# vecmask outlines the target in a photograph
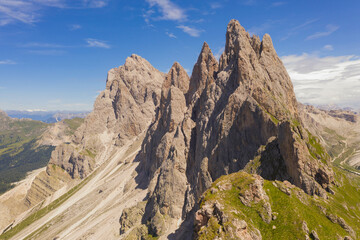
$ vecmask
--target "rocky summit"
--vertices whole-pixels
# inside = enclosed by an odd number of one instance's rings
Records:
[[[178,63],[174,64],[166,77],[162,87],[160,105],[157,111],[157,117],[148,131],[138,158],[140,164],[138,172],[148,180],[149,197],[142,222],[149,223],[150,232],[156,236],[164,234],[177,222],[183,220],[192,221],[194,210],[198,208],[197,200],[211,185],[213,181],[222,176],[248,168],[253,164],[252,172],[270,180],[287,180],[311,195],[316,194],[325,198],[334,180],[332,171],[329,167],[325,156],[311,155],[313,149],[309,143],[309,136],[303,126],[299,117],[296,100],[291,81],[281,61],[277,55],[269,35],[265,35],[261,41],[257,36],[251,37],[236,20],[232,20],[227,27],[225,50],[218,63],[205,42],[190,79],[183,68]],[[159,221],[167,217],[169,221]]]
[[[323,147],[327,143],[320,135],[311,111],[297,103],[291,80],[273,45],[271,37],[266,33],[261,40],[258,36],[252,36],[234,19],[227,25],[225,49],[218,62],[205,42],[190,77],[181,65],[175,62],[167,74],[163,74],[144,59],[136,55],[127,58],[124,65],[109,71],[105,89],[96,99],[93,110],[68,142],[59,145],[53,152],[47,169],[34,180],[25,199],[28,208],[49,206],[57,209],[57,215],[52,214],[41,224],[41,216],[26,215],[40,221],[29,223],[32,228],[18,229],[12,236],[16,238],[29,237],[37,239],[106,239],[147,239],[281,239],[317,239],[321,236],[336,236],[340,239],[356,239],[360,232],[359,216],[360,209],[354,198],[360,196],[357,187],[348,182],[347,173],[332,168],[331,146]],[[327,118],[342,117],[356,122],[356,117],[333,112]],[[352,197],[345,197],[345,190],[354,192]],[[345,205],[349,212],[341,210]],[[34,194],[40,191],[46,194]]]

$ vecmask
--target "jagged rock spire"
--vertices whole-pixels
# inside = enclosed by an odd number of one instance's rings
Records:
[[[176,87],[177,88],[183,92],[184,94],[188,91],[189,87],[189,79],[188,75],[183,67],[177,62],[175,62],[171,68],[166,76],[162,89],[168,89],[172,86]]]
[[[202,91],[206,86],[206,85],[210,84],[214,82],[215,74],[218,70],[218,63],[211,50],[205,41],[204,43],[197,61],[193,69],[192,75],[190,81],[188,96],[188,102],[190,102],[193,96],[197,91],[200,95]]]

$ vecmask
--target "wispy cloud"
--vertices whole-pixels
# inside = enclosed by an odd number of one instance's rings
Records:
[[[294,84],[295,93],[300,102],[318,105],[327,104],[336,104],[340,106],[356,107],[356,108],[360,107],[360,58],[357,56],[339,56],[335,57],[331,56],[324,57],[320,57],[316,55],[308,54],[299,55],[282,56],[282,59]]]
[[[17,63],[11,60],[0,60],[0,65],[12,65]]]
[[[326,30],[325,31],[317,32],[316,33],[311,35],[306,38],[306,40],[312,40],[327,36],[331,35],[333,33],[339,29],[339,26],[334,25],[330,24],[326,26]]]
[[[183,9],[169,0],[145,0],[150,4],[150,8],[156,6],[158,9],[161,15],[158,19],[166,20],[185,21],[187,18],[187,16],[184,9]],[[154,13],[153,11],[150,15]]]
[[[83,0],[83,3],[85,7],[94,8],[101,8],[107,6],[108,2],[107,0]]]
[[[46,6],[50,7],[65,8],[67,7],[66,1],[62,0],[31,0],[26,2],[32,2],[32,3]],[[19,1],[21,0],[17,0]]]
[[[37,17],[37,9],[34,3],[22,0],[3,0],[1,1],[0,2],[0,17],[1,25],[3,26],[17,21],[30,24],[36,21]]]
[[[217,2],[212,2],[214,3],[210,3],[210,5],[211,9],[218,9],[223,7],[221,3]]]
[[[42,50],[28,50],[27,52],[31,54],[41,55],[52,56],[58,56],[62,55],[66,53],[66,51],[61,50],[49,49],[46,49]]]
[[[326,45],[322,48],[325,50],[330,51],[334,50],[333,46],[331,45]]]
[[[242,4],[245,5],[249,6],[256,5],[257,1],[255,0],[242,0]]]
[[[290,29],[288,33],[285,36],[281,38],[282,41],[286,40],[292,36],[298,34],[299,31],[303,29],[304,29],[309,26],[313,23],[317,22],[319,20],[317,19],[312,19],[305,21],[305,22]]]
[[[33,24],[39,21],[41,17],[41,12],[45,9],[50,7],[57,8],[99,8],[103,7],[107,5],[107,0],[57,0],[0,0],[0,26],[4,26],[13,23],[19,22],[27,24]]]
[[[166,35],[170,37],[171,38],[177,38],[175,34],[174,36],[174,34],[170,32],[166,32]]]
[[[60,44],[47,43],[31,42],[32,43],[28,43],[21,45],[21,47],[30,48],[63,48],[68,47]]]
[[[183,30],[183,32],[184,32],[193,37],[199,37],[202,31],[203,33],[203,30],[201,30],[191,27],[183,25],[180,25],[176,27]]]
[[[287,2],[283,2],[279,1],[280,2],[274,2],[273,1],[272,6],[277,7],[282,6],[286,4],[287,4]]]
[[[281,21],[277,20],[268,20],[262,24],[258,26],[254,26],[248,29],[248,30],[251,35],[255,34],[258,35],[266,33],[266,32],[274,26],[278,24]]]
[[[78,24],[73,24],[69,26],[69,29],[72,31],[74,31],[82,28],[82,26]]]
[[[86,38],[87,46],[89,47],[93,47],[104,48],[108,49],[112,47],[111,46],[105,42],[106,41],[96,39],[88,38],[87,40]]]

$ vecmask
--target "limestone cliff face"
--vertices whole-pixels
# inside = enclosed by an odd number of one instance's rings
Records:
[[[45,172],[37,176],[26,196],[25,201],[26,205],[30,207],[35,205],[50,196],[56,191],[70,183],[74,179],[82,179],[89,175],[96,167],[104,162],[112,153],[116,148],[122,145],[127,141],[145,131],[155,116],[155,109],[159,104],[160,100],[161,86],[164,80],[164,74],[157,70],[148,62],[144,59],[136,55],[127,58],[124,65],[109,71],[105,90],[100,93],[94,104],[94,110],[86,117],[84,122],[76,131],[70,142],[60,144],[52,153],[50,161]],[[61,169],[66,171],[68,177],[61,175]]]
[[[65,144],[56,148],[49,163],[57,165],[64,169],[74,178],[78,177],[83,178],[87,176],[94,168],[97,164],[101,164],[105,155],[111,152],[111,147],[120,146],[133,137],[137,136],[145,130],[151,122],[155,116],[155,108],[159,105],[160,99],[161,85],[164,79],[164,75],[153,67],[151,64],[144,59],[136,55],[127,58],[124,65],[109,71],[105,90],[100,93],[95,102],[94,109],[86,118],[84,123],[80,126],[70,144]]]
[[[197,201],[203,192],[211,186],[212,182],[221,176],[244,169],[259,174],[266,179],[287,180],[301,188],[308,194],[317,194],[326,198],[326,192],[333,181],[333,175],[323,155],[311,154],[316,147],[311,146],[308,133],[303,127],[298,114],[297,103],[290,78],[276,53],[269,35],[265,35],[262,41],[256,36],[250,37],[237,20],[231,20],[227,29],[225,51],[221,56],[219,65],[205,42],[189,80],[184,70],[176,62],[169,72],[163,85],[157,117],[148,131],[139,156],[139,173],[145,176],[149,185],[149,197],[142,222],[147,224],[151,234],[160,235],[170,232],[173,223],[191,219],[192,213],[197,207]],[[181,235],[180,229],[176,234]]]

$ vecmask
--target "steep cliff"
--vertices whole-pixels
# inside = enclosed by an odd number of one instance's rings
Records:
[[[265,35],[262,41],[256,36],[250,37],[237,20],[231,20],[227,29],[225,51],[221,56],[219,65],[205,42],[189,82],[186,72],[176,62],[169,72],[163,85],[158,115],[148,132],[139,155],[139,174],[145,175],[149,184],[149,196],[142,221],[149,228],[149,233],[155,236],[166,235],[175,230],[174,224],[183,222],[183,226],[191,223],[194,211],[198,208],[197,201],[203,192],[211,186],[212,182],[221,176],[246,169],[249,173],[256,173],[269,180],[286,180],[301,188],[310,195],[316,194],[326,198],[334,179],[327,155],[316,151],[322,151],[321,145],[313,146],[309,135],[302,125],[297,108],[297,103],[290,78],[276,53],[269,35]],[[189,237],[189,232],[181,228],[174,234],[178,237],[182,235]]]
[[[136,55],[132,55],[131,57],[127,58],[125,64],[119,68],[115,68],[109,71],[105,90],[98,96],[94,104],[94,109],[85,119],[85,121],[76,132],[74,137],[71,143],[57,147],[53,153],[50,163],[57,165],[64,169],[74,178],[78,177],[83,178],[87,176],[95,167],[104,161],[104,155],[109,154],[111,147],[123,145],[128,140],[137,136],[145,130],[153,119],[155,115],[155,107],[160,103],[160,90],[164,77],[162,73],[157,70],[148,62],[144,59]]]
[[[50,127],[45,133],[39,144],[56,143],[57,146],[53,152],[46,170],[37,175],[27,191],[25,197],[15,199],[13,204],[4,207],[4,211],[13,206],[21,206],[21,211],[11,215],[12,220],[24,212],[35,207],[43,207],[68,191],[91,173],[94,169],[102,164],[117,151],[117,149],[128,141],[139,136],[148,126],[155,117],[155,108],[159,105],[160,99],[161,86],[165,76],[144,59],[136,55],[127,58],[123,66],[109,71],[105,90],[101,92],[94,104],[94,109],[85,119],[78,128],[65,128],[61,125],[74,125],[74,119],[64,123],[58,123]],[[76,131],[71,138],[53,135],[60,130]]]

